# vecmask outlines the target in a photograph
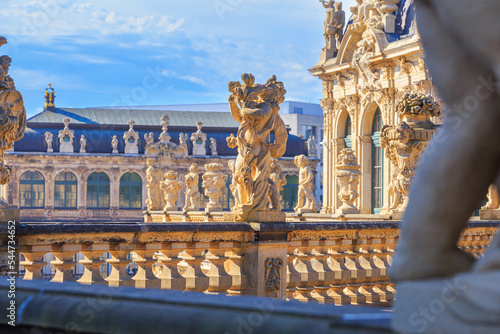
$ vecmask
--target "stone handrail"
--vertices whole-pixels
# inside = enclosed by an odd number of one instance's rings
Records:
[[[134,224],[130,223],[104,224],[22,224],[17,226],[18,244],[25,259],[20,263],[24,268],[24,280],[42,279],[42,269],[47,263],[42,260],[45,254],[52,253],[55,259],[50,262],[56,270],[51,282],[77,282],[87,285],[107,285],[111,287],[127,287],[165,289],[202,292],[210,294],[266,296],[308,302],[343,304],[389,304],[394,298],[394,287],[387,274],[399,234],[399,223],[391,221],[367,221],[363,222],[305,222],[268,224],[246,223],[152,223]],[[461,239],[458,246],[476,256],[480,255],[494,235],[500,222],[470,222]],[[84,268],[83,274],[77,279],[72,271],[78,261]],[[108,277],[101,275],[99,268],[106,263],[110,268]],[[131,276],[126,267],[133,261],[136,265],[137,272]],[[102,255],[108,251],[111,257],[103,259]],[[81,253],[82,260],[75,261],[77,253]]]

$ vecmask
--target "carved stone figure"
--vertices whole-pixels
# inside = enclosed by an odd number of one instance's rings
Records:
[[[157,143],[151,142],[150,135],[146,140],[147,144],[145,148],[145,153],[146,157],[150,158],[159,159],[164,166],[170,165],[174,158],[184,158],[188,157],[188,150],[187,141],[189,137],[182,132],[179,136],[179,143],[178,145],[172,142],[169,133],[168,135],[169,117],[163,114],[161,122],[162,128],[162,132]]]
[[[75,134],[74,136],[74,131],[69,129],[70,118],[64,118],[63,122],[65,126],[63,130],[60,130],[58,136],[60,144],[59,150],[60,152],[69,153],[74,153],[74,145],[73,145]]]
[[[296,207],[294,208],[295,212],[300,214],[305,213],[316,213],[317,211],[315,194],[314,193],[314,175],[309,165],[309,159],[305,155],[295,156],[295,163],[299,170],[299,174],[298,201]]]
[[[139,152],[138,148],[139,138],[139,133],[134,130],[133,128],[135,124],[135,122],[131,120],[128,122],[129,126],[129,130],[124,133],[123,138],[125,144],[125,148],[124,150],[125,154],[138,154]]]
[[[45,134],[45,139],[47,146],[47,151],[48,153],[52,153],[53,151],[53,135],[52,133],[47,131]]]
[[[178,194],[182,187],[182,182],[176,180],[179,178],[177,173],[173,171],[169,171],[164,174],[164,181],[162,181],[160,186],[164,193],[165,202],[166,204],[164,208],[164,212],[171,211],[178,211],[179,209],[176,204],[178,198]]]
[[[189,173],[185,175],[186,190],[185,193],[185,205],[183,209],[184,212],[191,211],[195,211],[199,210],[200,195],[199,188],[199,166],[195,163],[193,163],[190,168]]]
[[[396,172],[391,182],[389,189],[389,195],[391,199],[389,206],[383,208],[382,213],[403,212],[408,204],[408,193],[421,155],[436,130],[436,127],[429,118],[440,116],[441,113],[439,105],[432,97],[421,94],[407,94],[396,106],[396,112],[402,121],[397,127],[393,126],[384,126],[381,132],[380,139],[381,147],[385,150],[386,156],[393,164]]]
[[[360,212],[355,203],[359,196],[358,188],[359,184],[361,166],[358,163],[356,157],[351,149],[347,148],[342,150],[339,155],[335,174],[339,188],[338,196],[342,203],[342,206],[337,209],[337,214],[356,214]]]
[[[147,175],[147,180],[148,198],[146,201],[148,211],[153,211],[162,210],[165,206],[165,197],[163,192],[161,188],[161,185],[164,180],[164,175],[162,169],[159,167],[154,159],[147,159],[147,163],[148,167],[146,171]]]
[[[205,156],[206,154],[206,149],[205,144],[207,139],[207,135],[206,134],[202,132],[203,123],[201,122],[197,122],[197,131],[191,135],[190,141],[191,140],[193,144],[193,155],[196,156]]]
[[[12,60],[7,55],[0,57],[0,146],[0,185],[4,185],[8,183],[10,179],[12,171],[11,167],[5,165],[4,161],[4,156],[5,152],[13,148],[14,142],[23,138],[26,126],[26,113],[23,100],[21,93],[16,90],[14,80],[10,77],[9,72],[10,65]],[[1,42],[0,46],[8,43],[4,37],[0,37]],[[2,199],[0,202],[1,207],[7,206],[7,203]]]
[[[154,144],[154,135],[151,131],[149,134],[144,134],[144,138],[146,143],[145,148],[145,150],[148,150],[150,146]]]
[[[216,156],[218,155],[217,150],[217,143],[215,138],[210,138],[210,147],[212,156]]]
[[[282,210],[282,196],[279,194],[283,191],[283,187],[287,184],[286,175],[282,174],[282,169],[277,159],[272,158],[271,161],[271,173],[270,178],[274,184],[276,188],[276,195],[272,190],[270,194],[271,198],[271,208],[278,210]],[[272,197],[277,195],[276,199]]]
[[[325,48],[323,49],[322,56],[322,61],[325,61],[329,59],[334,57],[338,50],[337,47],[341,43],[343,36],[343,31],[345,24],[345,13],[342,9],[342,3],[331,0],[326,1],[322,0],[321,2],[326,9],[326,19],[324,25]]]
[[[222,210],[222,206],[220,202],[220,198],[223,194],[223,190],[226,186],[226,175],[222,171],[223,165],[218,163],[205,164],[206,172],[202,177],[202,186],[205,190],[204,192],[205,196],[209,198],[209,202],[206,204],[205,211],[210,212],[219,210],[220,211]]]
[[[169,119],[168,115],[163,115],[161,121],[162,129],[162,133],[161,133],[159,138],[160,142],[164,144],[168,144],[170,142],[171,138],[169,134],[168,133]]]
[[[395,332],[406,333],[498,333],[500,329],[499,287],[500,267],[500,233],[496,234],[482,258],[475,259],[457,247],[457,242],[471,215],[485,195],[490,184],[500,185],[498,174],[500,166],[500,127],[500,90],[498,84],[500,64],[500,45],[498,41],[500,3],[495,0],[484,0],[480,2],[440,0],[417,0],[418,12],[417,19],[419,32],[426,51],[426,59],[433,82],[447,106],[444,125],[440,129],[435,141],[430,144],[423,156],[412,186],[409,202],[401,227],[400,238],[391,270],[391,279],[395,280],[397,293],[392,324]],[[420,316],[423,310],[431,310],[431,318]]]
[[[310,157],[316,157],[317,155],[317,151],[316,140],[314,136],[311,136],[307,141],[307,155]]]
[[[230,148],[238,147],[238,154],[234,168],[233,176],[237,190],[233,192],[237,194],[236,204],[232,209],[232,214],[227,214],[223,220],[245,221],[249,219],[253,221],[274,221],[285,220],[285,215],[277,211],[273,216],[269,210],[270,202],[269,194],[270,188],[270,168],[271,158],[279,158],[285,153],[288,134],[284,123],[278,113],[280,109],[279,104],[283,102],[286,92],[282,82],[277,81],[275,76],[271,77],[264,85],[256,84],[254,76],[250,74],[242,74],[243,85],[239,82],[229,82],[228,87],[230,92],[229,103],[232,115],[240,124],[237,137],[232,136],[227,140]],[[274,130],[275,140],[273,144],[270,140],[270,134]]]
[[[379,73],[373,71],[370,66],[370,58],[373,57],[375,50],[374,48],[375,42],[372,37],[367,37],[356,44],[356,49],[353,56],[351,64],[358,71],[359,77],[362,81],[362,85],[367,88],[372,90],[379,88],[379,82],[377,82],[379,78]]]
[[[86,150],[87,140],[83,134],[82,133],[80,140],[80,153],[86,153]]]
[[[112,153],[114,154],[118,154],[118,140],[116,135],[115,134],[112,138],[111,144],[112,148]]]

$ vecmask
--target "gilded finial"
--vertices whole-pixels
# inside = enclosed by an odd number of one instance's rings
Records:
[[[53,111],[56,109],[54,101],[55,101],[55,91],[52,87],[51,83],[49,83],[48,87],[45,92],[45,104],[44,109],[47,110]]]

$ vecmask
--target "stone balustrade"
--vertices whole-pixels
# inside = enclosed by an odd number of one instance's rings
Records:
[[[186,222],[180,223],[51,224],[45,223],[17,225],[18,245],[23,256],[24,280],[42,279],[42,268],[48,264],[42,259],[50,252],[54,259],[49,263],[55,269],[50,282],[78,282],[85,285],[106,285],[112,287],[126,287],[164,289],[201,292],[208,294],[269,296],[284,299],[318,303],[387,305],[393,300],[395,291],[388,274],[399,233],[399,223],[392,221],[366,221],[362,222],[305,222],[265,224],[251,223]],[[457,246],[479,257],[497,230],[500,222],[471,221]],[[76,265],[83,266],[81,275],[76,273]],[[136,269],[131,273],[130,266]]]

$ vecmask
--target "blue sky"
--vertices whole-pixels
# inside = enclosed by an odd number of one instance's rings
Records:
[[[321,80],[311,76],[307,70],[319,61],[321,49],[324,45],[323,26],[325,10],[317,0],[145,0],[141,1],[119,0],[92,0],[82,1],[60,0],[3,0],[0,15],[1,35],[6,37],[9,43],[2,47],[1,54],[8,54],[14,60],[10,72],[16,83],[17,89],[23,93],[28,114],[33,115],[42,110],[44,90],[50,82],[56,90],[56,106],[61,107],[79,107],[125,105],[157,105],[225,102],[228,96],[227,82],[238,79],[242,73],[249,72],[254,74],[260,83],[275,73],[285,84],[288,99],[317,103],[322,96]],[[344,1],[344,9],[348,16],[350,7],[354,1]]]

